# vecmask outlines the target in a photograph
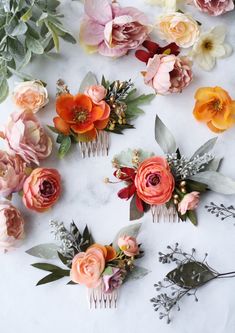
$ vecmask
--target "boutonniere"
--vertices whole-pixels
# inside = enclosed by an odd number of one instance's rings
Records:
[[[235,272],[220,273],[209,265],[206,260],[208,253],[205,254],[204,260],[198,261],[195,257],[196,250],[192,249],[191,253],[188,253],[179,248],[178,242],[174,247],[168,246],[169,252],[165,253],[159,252],[159,261],[164,264],[176,263],[177,267],[168,273],[166,275],[163,281],[158,282],[154,286],[159,294],[151,299],[155,311],[159,311],[159,318],[161,319],[165,318],[168,324],[171,320],[170,315],[174,309],[180,311],[180,303],[184,296],[193,296],[196,302],[198,301],[196,294],[199,288],[216,279],[229,278],[235,277]]]
[[[54,127],[50,126],[48,127],[57,134],[57,143],[59,143],[59,156],[64,157],[69,150],[72,143],[78,143],[82,157],[101,155],[108,155],[109,147],[109,133],[122,134],[124,129],[131,129],[135,127],[131,124],[133,119],[144,113],[140,105],[148,103],[154,98],[154,94],[144,95],[137,95],[132,81],[119,81],[109,82],[103,76],[100,84],[94,75],[90,71],[84,79],[76,95],[72,95],[68,88],[62,80],[58,80],[57,87],[56,109],[57,115],[54,119]]]
[[[149,271],[143,267],[136,266],[136,260],[143,256],[143,252],[140,245],[137,241],[137,237],[140,229],[140,224],[129,226],[120,230],[110,245],[103,245],[95,242],[91,233],[87,226],[81,233],[73,221],[68,230],[63,224],[56,221],[50,222],[54,234],[60,245],[52,244],[42,244],[28,250],[27,253],[34,256],[45,259],[59,259],[64,264],[66,268],[62,268],[53,264],[47,263],[36,263],[31,266],[51,273],[46,276],[36,284],[40,285],[55,281],[65,277],[69,278],[68,284],[79,284],[88,287],[88,297],[90,307],[107,307],[111,308],[117,306],[118,291],[121,285],[127,280],[140,278],[146,275]]]
[[[235,194],[235,181],[225,176],[218,172],[220,166],[221,158],[217,157],[211,152],[216,142],[217,138],[211,139],[203,145],[190,157],[182,155],[178,147],[172,134],[156,115],[155,132],[155,137],[157,142],[165,154],[165,156],[157,156],[152,153],[147,153],[141,150],[129,150],[120,154],[115,156],[113,160],[113,165],[115,169],[114,175],[118,180],[118,182],[124,182],[127,186],[118,192],[119,199],[131,199],[130,208],[130,220],[135,220],[141,218],[150,208],[153,216],[153,221],[159,221],[162,217],[166,220],[173,221],[179,220],[184,221],[188,218],[194,225],[197,225],[197,219],[195,211],[200,199],[200,194],[208,190],[224,194]],[[105,182],[112,183],[109,179],[105,179]]]

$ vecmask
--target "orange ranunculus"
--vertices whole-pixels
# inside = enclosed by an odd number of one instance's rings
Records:
[[[63,94],[58,97],[56,101],[56,111],[59,117],[55,117],[53,121],[56,129],[66,135],[70,134],[70,131],[74,132],[77,136],[79,141],[83,141],[86,142],[95,139],[97,135],[97,131],[105,128],[107,124],[109,119],[110,109],[109,105],[104,101],[100,105],[96,105],[92,102],[91,98],[85,95],[80,93],[74,96],[70,94]]]
[[[196,102],[194,108],[193,113],[196,119],[202,122],[206,122],[208,127],[214,132],[218,133],[222,132],[231,127],[235,122],[235,101],[231,99],[229,95],[226,91],[219,87],[204,87],[198,89],[195,95]]]
[[[92,248],[98,248],[103,252],[105,259],[106,262],[111,261],[115,259],[117,255],[116,251],[112,246],[108,245],[105,246],[95,243],[89,247],[89,249]]]

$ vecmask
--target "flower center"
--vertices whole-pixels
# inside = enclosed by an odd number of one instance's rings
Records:
[[[213,110],[216,110],[214,111],[218,112],[223,110],[223,106],[219,99],[216,99],[211,102]]]
[[[210,40],[205,40],[203,43],[203,48],[207,51],[211,51],[213,48],[213,42]]]
[[[6,171],[2,169],[0,169],[0,177],[4,177],[6,175]]]
[[[86,122],[89,116],[89,114],[88,110],[82,107],[76,106],[75,106],[72,111],[73,111],[73,120],[77,122],[82,123]]]
[[[43,181],[39,188],[40,192],[41,195],[46,197],[51,196],[54,192],[54,187],[52,183],[46,180],[44,181]]]
[[[159,184],[160,182],[160,178],[158,174],[156,173],[152,174],[150,174],[147,178],[147,186],[155,186]]]

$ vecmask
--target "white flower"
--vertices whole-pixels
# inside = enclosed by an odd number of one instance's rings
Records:
[[[177,10],[176,6],[177,8],[177,2],[179,2],[179,0],[145,0],[145,2],[151,5],[155,5],[159,6],[164,7],[165,10],[168,11],[175,11]]]
[[[199,40],[193,45],[192,55],[196,63],[203,69],[209,71],[213,69],[216,63],[216,58],[221,58],[228,57],[232,52],[232,46],[229,44],[224,42],[226,35],[226,28],[223,26],[217,26],[209,31],[201,34]]]

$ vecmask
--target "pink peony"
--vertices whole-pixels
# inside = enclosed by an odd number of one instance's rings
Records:
[[[0,201],[0,249],[4,251],[6,251],[10,249],[16,244],[17,240],[19,240],[23,238],[24,234],[24,221],[22,216],[18,209],[17,209],[8,201]]]
[[[170,55],[157,54],[153,57],[148,60],[146,72],[144,72],[144,82],[153,88],[157,94],[166,95],[170,93],[177,93],[182,92],[183,89],[188,86],[191,81],[193,76],[191,68],[191,64],[190,60],[186,57],[179,57],[172,54]]]
[[[196,7],[200,9],[201,11],[213,16],[218,16],[234,9],[234,4],[233,0],[193,0]]]
[[[50,138],[41,126],[36,117],[32,112],[26,112],[13,113],[10,118],[10,120],[6,126],[4,135],[10,149],[10,150],[19,155],[29,164],[32,163],[39,165],[39,161],[44,159],[50,155],[52,148],[52,142]]]
[[[4,197],[6,197],[10,195],[15,192],[21,191],[23,187],[24,182],[27,177],[26,170],[26,163],[22,160],[20,156],[16,155],[15,156],[11,155],[4,151],[0,150],[0,195]]]
[[[118,239],[118,244],[119,248],[123,251],[126,256],[130,256],[131,257],[136,255],[139,254],[139,249],[138,244],[135,238],[133,237],[128,236],[124,235]]]
[[[179,211],[181,215],[183,215],[189,210],[193,210],[198,206],[200,193],[195,191],[188,194],[186,194],[179,204],[178,207],[178,211]]]
[[[147,25],[148,23],[147,18],[144,13],[132,7],[121,8],[117,3],[111,3],[107,0],[85,0],[84,8],[85,14],[81,25],[80,34],[81,41],[87,48],[93,51],[98,51],[101,55],[113,57],[119,57],[125,55],[129,50],[138,48],[148,36],[150,29]]]
[[[61,192],[61,179],[60,175],[56,169],[36,168],[26,180],[23,187],[23,202],[27,208],[33,210],[37,212],[43,212],[47,210],[53,206],[58,200],[60,196]]]

